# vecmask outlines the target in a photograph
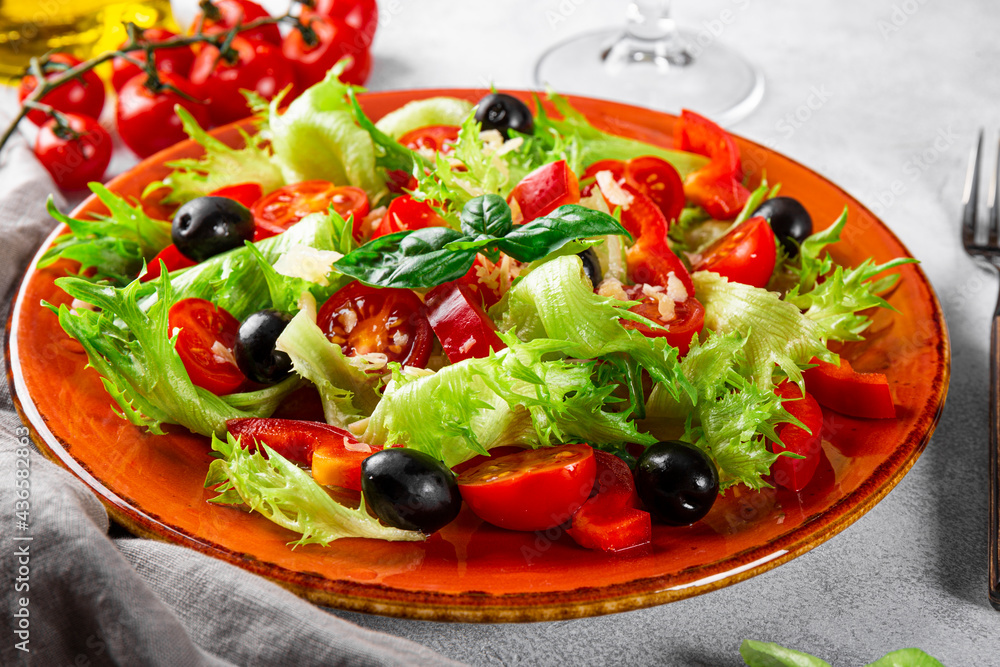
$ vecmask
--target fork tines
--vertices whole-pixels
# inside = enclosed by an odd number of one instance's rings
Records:
[[[970,156],[963,198],[963,210],[962,223],[963,244],[968,252],[989,257],[1000,257],[1000,244],[998,244],[998,231],[1000,231],[1000,210],[997,205],[998,187],[998,178],[1000,178],[1000,143],[998,143],[987,195],[986,244],[982,245],[979,240],[985,235],[977,232],[980,227],[977,223],[977,213],[979,196],[980,168],[984,132],[981,128]]]

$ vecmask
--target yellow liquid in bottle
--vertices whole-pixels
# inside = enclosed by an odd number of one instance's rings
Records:
[[[159,25],[176,30],[171,17],[169,0],[153,0],[145,2],[125,2],[110,0],[0,0],[0,82],[15,83],[27,67],[31,57],[40,56],[51,51],[68,52],[84,60],[97,53],[116,49],[127,37],[124,23],[130,21],[143,28]]]

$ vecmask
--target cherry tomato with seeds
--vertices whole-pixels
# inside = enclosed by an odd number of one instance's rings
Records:
[[[313,180],[288,185],[273,191],[255,202],[251,208],[257,229],[256,240],[280,234],[309,214],[324,211],[331,207],[345,220],[353,215],[355,229],[369,212],[369,203],[364,190],[351,186],[337,186],[327,181]]]
[[[218,395],[234,393],[245,381],[245,377],[236,364],[233,354],[240,322],[225,310],[204,299],[188,298],[180,301],[171,306],[168,312],[168,326],[172,336],[176,330],[175,348],[193,384]]]
[[[424,305],[411,290],[404,289],[368,287],[355,280],[334,294],[323,305],[318,312],[317,323],[331,341],[340,345],[345,355],[352,356],[373,353],[384,353],[389,361],[411,366],[424,367],[430,355],[433,336]]]
[[[474,513],[488,523],[511,530],[528,531],[544,530],[564,523],[586,502],[593,490],[597,466],[593,451],[587,444],[571,444],[561,446],[545,447],[497,457],[465,470],[458,477],[458,484],[461,495]]]
[[[162,72],[175,74],[181,77],[187,77],[195,60],[195,54],[190,45],[156,49],[153,54],[156,70]],[[117,57],[112,60],[112,75],[111,82],[115,90],[119,90],[132,78],[142,73],[139,66],[121,57]],[[153,44],[173,38],[178,36],[171,31],[161,28],[153,27],[144,30],[140,42]],[[147,57],[146,52],[142,50],[129,52],[129,57],[144,63]]]
[[[427,202],[414,200],[410,195],[403,195],[393,200],[390,204],[385,215],[373,234],[372,239],[397,232],[421,229],[429,227],[442,227],[447,226],[445,220],[441,218]]]
[[[676,168],[661,158],[646,156],[629,160],[625,168],[625,179],[630,185],[650,198],[663,214],[669,225],[678,218],[685,205],[685,196],[683,182]]]
[[[282,44],[282,52],[289,62],[293,63],[301,84],[307,87],[322,81],[328,70],[344,57],[350,56],[352,61],[340,76],[341,81],[361,86],[367,80],[371,70],[371,56],[367,45],[360,45],[356,43],[357,32],[341,19],[318,16],[311,16],[308,20],[308,26],[315,34],[318,41],[315,45],[308,45],[299,30],[292,30],[285,38]]]
[[[441,125],[435,125],[415,129],[403,135],[398,139],[399,143],[412,150],[428,149],[440,152],[445,155],[451,154],[458,139],[460,128],[455,126]]]
[[[622,319],[621,323],[624,328],[637,331],[648,337],[662,337],[667,339],[667,343],[678,349],[681,355],[687,354],[692,340],[703,330],[705,311],[703,305],[691,294],[686,300],[673,302],[673,317],[666,320],[660,310],[659,301],[656,297],[644,295],[642,284],[624,288],[630,300],[641,301],[638,305],[629,308],[629,312],[636,313],[667,328],[666,330],[654,329],[642,323]]]
[[[762,288],[766,286],[774,270],[776,258],[776,243],[775,236],[767,220],[762,217],[755,217],[747,220],[710,246],[696,265],[695,269],[715,272],[732,281]]]
[[[40,99],[39,103],[48,105],[57,111],[91,117],[95,119],[99,118],[105,102],[105,85],[95,71],[90,70],[50,91]],[[62,75],[66,70],[81,64],[81,60],[67,53],[56,53],[51,55],[46,63],[41,66],[46,80]],[[28,74],[21,80],[18,91],[18,101],[22,103],[38,86],[36,76]],[[28,112],[27,117],[39,127],[47,121],[47,114],[43,111],[34,109]]]
[[[119,94],[117,102],[116,115],[118,131],[124,143],[140,157],[147,157],[186,138],[182,124],[174,109],[175,104],[185,108],[200,125],[208,126],[209,116],[205,105],[177,94],[171,87],[193,98],[195,92],[187,81],[175,75],[163,73],[159,78],[162,85],[155,90],[147,86],[148,77],[143,74],[135,77],[125,84]]]
[[[84,190],[90,181],[101,181],[112,155],[112,137],[94,118],[73,114],[62,114],[69,127],[60,127],[55,118],[51,118],[39,129],[34,149],[35,154],[59,187],[65,190]]]

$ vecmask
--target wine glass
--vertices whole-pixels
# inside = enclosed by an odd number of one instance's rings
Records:
[[[628,5],[625,27],[580,35],[556,45],[544,53],[536,65],[534,82],[540,87],[549,86],[558,91],[626,102],[675,113],[686,107],[725,125],[731,124],[747,116],[762,100],[765,80],[761,71],[736,52],[717,42],[717,37],[726,24],[721,20],[712,23],[714,30],[706,29],[698,33],[678,29],[672,17],[670,0],[634,0]]]

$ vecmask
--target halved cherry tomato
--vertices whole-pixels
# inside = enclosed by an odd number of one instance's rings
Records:
[[[412,366],[425,367],[431,351],[432,331],[420,299],[411,290],[368,287],[356,281],[349,284],[330,297],[319,310],[317,323],[331,341],[341,345],[344,354],[350,356],[371,353],[384,353],[390,361]]]
[[[368,214],[369,206],[367,196],[362,189],[351,186],[337,186],[327,181],[313,180],[293,184],[282,187],[257,200],[251,208],[257,230],[255,241],[279,234],[309,214],[324,211],[332,205],[335,211],[345,219],[353,215],[355,227]]]
[[[668,321],[664,320],[659,308],[659,302],[654,296],[644,296],[642,285],[633,285],[625,290],[630,299],[642,302],[630,308],[628,312],[632,312],[665,326],[666,330],[653,329],[641,323],[622,319],[621,323],[624,328],[638,331],[647,337],[665,337],[668,344],[678,349],[680,355],[687,354],[692,340],[703,330],[705,310],[701,303],[691,294],[686,300],[674,302],[674,317]]]
[[[191,68],[189,79],[201,98],[208,102],[208,110],[214,124],[223,125],[251,115],[246,99],[240,91],[245,90],[253,91],[265,99],[271,99],[288,86],[296,83],[296,72],[277,47],[266,41],[238,36],[232,40],[230,47],[236,54],[235,62],[228,62],[214,46],[203,45]]]
[[[581,180],[583,182],[587,182],[589,186],[596,179],[596,175],[603,171],[609,171],[617,182],[625,178],[625,164],[622,160],[605,159],[596,162],[587,167]]]
[[[42,97],[39,102],[50,106],[57,111],[77,114],[95,119],[99,118],[105,102],[105,86],[95,71],[90,70],[54,89]],[[46,64],[42,66],[42,71],[46,79],[51,79],[80,64],[81,60],[67,53],[55,53],[48,57]],[[28,74],[21,80],[18,92],[18,101],[22,102],[38,87],[35,75]],[[46,113],[36,108],[27,113],[27,117],[38,126],[44,125],[48,117]]]
[[[688,175],[684,182],[685,193],[688,198],[705,209],[713,218],[725,220],[735,217],[746,203],[750,193],[741,183],[742,172],[738,147],[732,137],[720,127],[711,121],[688,110],[684,110],[674,127],[674,142],[678,149],[704,155],[710,158],[709,164],[697,171]]]
[[[528,531],[543,530],[565,523],[588,498],[593,488],[596,472],[596,464],[593,450],[586,444],[573,444],[525,451],[496,458],[464,471],[457,478],[462,497],[477,516],[494,525],[512,530]]]
[[[669,225],[678,218],[685,205],[684,185],[678,172],[671,164],[658,157],[646,156],[629,160],[625,168],[626,182],[651,199],[663,214]]]
[[[747,220],[710,246],[694,269],[715,272],[733,281],[761,288],[766,286],[774,270],[776,258],[775,236],[769,224],[765,218],[758,216]]]
[[[569,168],[564,159],[539,167],[523,178],[513,190],[507,200],[516,202],[524,222],[528,222],[551,212],[560,206],[579,202],[580,198],[579,184],[575,175]]]
[[[817,366],[803,372],[807,390],[821,405],[846,415],[865,418],[895,418],[895,409],[891,392],[886,376],[880,373],[861,373],[854,371],[850,363],[844,358],[840,358],[840,366],[814,359],[810,362]]]
[[[153,54],[156,70],[175,74],[181,77],[187,77],[196,56],[190,45],[177,47],[156,49]],[[115,90],[120,90],[128,80],[141,73],[140,67],[132,62],[120,57],[115,57],[112,62],[112,85]],[[142,38],[139,43],[153,43],[162,42],[178,36],[171,31],[157,27],[151,27],[142,31]],[[140,62],[146,62],[146,51],[139,50],[129,53],[129,57]]]
[[[244,205],[245,207],[250,208],[263,196],[263,190],[261,185],[257,183],[241,183],[217,189],[209,194],[209,196],[225,197],[236,201]]]
[[[249,0],[214,0],[212,4],[216,7],[220,15],[217,20],[202,18],[203,14],[199,13],[193,25],[198,26],[198,20],[203,20],[202,28],[206,35],[225,31],[239,24],[245,25],[255,20],[269,16],[268,12],[260,5]],[[245,38],[262,40],[275,45],[281,45],[281,36],[277,24],[266,24],[239,34]]]
[[[646,237],[640,237],[638,241],[626,251],[626,258],[629,277],[633,283],[640,284],[645,283],[667,287],[669,274],[673,273],[682,282],[689,296],[694,295],[694,286],[690,274],[682,261],[670,248],[666,241],[654,237],[647,242]]]
[[[357,31],[341,19],[309,13],[304,20],[317,37],[317,42],[311,46],[307,44],[299,30],[292,30],[284,39],[281,50],[287,60],[294,65],[300,84],[306,88],[323,80],[328,70],[344,57],[350,56],[352,61],[339,78],[346,83],[362,85],[370,74],[372,61],[368,44],[359,38]]]
[[[360,442],[349,432],[325,423],[272,418],[241,418],[226,421],[227,432],[241,438],[241,445],[251,451],[256,451],[258,441],[268,446],[282,456],[295,463],[312,467],[313,478],[320,484],[361,491],[361,463],[372,453],[381,449]]]
[[[382,220],[371,237],[376,238],[401,231],[415,230],[430,227],[440,227],[447,226],[446,222],[439,216],[427,202],[417,201],[407,194],[392,200]]]
[[[776,484],[792,491],[800,491],[807,485],[814,475],[822,456],[821,444],[822,440],[823,413],[816,399],[807,392],[804,395],[797,384],[785,381],[774,390],[783,400],[783,407],[794,417],[804,424],[806,429],[791,423],[779,424],[775,431],[781,444],[770,442],[771,450],[776,453],[784,451],[788,451],[806,458],[794,458],[787,456],[780,456],[771,466],[771,476]]]
[[[244,383],[245,377],[236,365],[233,353],[240,323],[231,314],[207,300],[195,298],[188,298],[173,304],[168,311],[168,326],[171,333],[177,330],[176,350],[193,384],[219,395],[231,394]]]
[[[489,356],[491,350],[498,351],[506,347],[496,332],[496,325],[484,312],[477,298],[467,286],[454,283],[446,283],[435,288],[427,293],[425,301],[428,311],[428,320],[438,338],[447,357],[453,364],[468,358],[481,358]]]
[[[167,272],[170,272],[184,268],[194,266],[198,263],[190,259],[181,253],[174,244],[170,244],[157,254],[147,265],[147,272],[140,280],[144,282],[156,279],[161,275],[161,261],[165,264]]]
[[[649,543],[651,539],[651,518],[649,513],[638,509],[638,499],[632,474],[627,465],[620,458],[606,452],[594,450],[597,467],[596,480],[597,494],[591,498],[574,514],[569,534],[579,545],[587,548],[613,552]]]
[[[460,128],[455,126],[441,125],[433,125],[420,128],[410,131],[399,138],[398,142],[412,150],[428,149],[441,152],[446,155],[451,153],[458,138]]]

